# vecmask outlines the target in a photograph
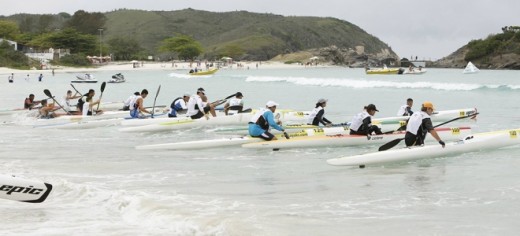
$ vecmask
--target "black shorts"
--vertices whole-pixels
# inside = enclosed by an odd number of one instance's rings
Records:
[[[198,119],[204,116],[206,112],[207,113],[210,109],[210,108],[211,107],[207,106],[203,108],[204,112],[203,114],[199,109],[198,112],[198,113],[194,115],[190,116],[192,120],[193,119]]]
[[[259,137],[267,141],[271,141],[274,137],[275,136],[268,131],[266,131],[259,136]]]

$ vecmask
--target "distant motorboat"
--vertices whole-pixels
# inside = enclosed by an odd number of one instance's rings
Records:
[[[417,68],[409,68],[404,70],[403,74],[407,74],[416,75],[423,74],[427,72],[427,70],[421,67]]]
[[[76,75],[77,80],[72,80],[71,83],[97,83],[97,80],[95,80],[94,75],[86,73],[87,74],[80,75]]]
[[[111,83],[122,83],[126,81],[124,77],[125,76],[120,73],[113,75],[111,79],[108,81],[106,82]]]
[[[195,71],[194,70],[190,70],[189,74],[192,75],[210,75],[215,73],[219,70],[216,68],[211,68],[205,71],[201,70]]]
[[[470,61],[465,68],[463,72],[463,74],[468,74],[475,73],[479,72],[479,69]]]
[[[366,75],[367,74],[401,74],[405,71],[401,68],[387,68],[387,67],[385,64],[383,68],[379,68],[375,69],[365,68]]]

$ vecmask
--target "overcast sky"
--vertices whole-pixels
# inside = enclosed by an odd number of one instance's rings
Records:
[[[66,12],[72,14],[79,9],[91,12],[105,12],[122,8],[150,10],[178,10],[190,8],[215,12],[224,12],[240,10],[261,13],[270,13],[288,16],[307,16],[334,17],[353,23],[388,44],[401,57],[418,56],[419,59],[439,59],[450,54],[473,39],[480,39],[501,32],[502,26],[520,25],[520,0],[412,0],[313,0],[309,1],[301,0],[178,0],[45,0],[0,0],[0,15],[10,15],[18,13],[51,14]]]

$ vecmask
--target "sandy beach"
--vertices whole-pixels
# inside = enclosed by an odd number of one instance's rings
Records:
[[[196,63],[192,63],[191,68],[189,62],[152,62],[144,61],[141,63],[137,63],[138,67],[134,67],[134,63],[128,61],[124,62],[111,62],[105,65],[90,67],[76,67],[52,66],[48,69],[40,70],[36,69],[28,70],[22,70],[0,67],[0,74],[12,74],[10,73],[19,74],[38,74],[42,73],[46,74],[51,73],[53,68],[55,73],[84,72],[107,71],[139,70],[188,70],[195,67]],[[227,69],[237,70],[258,69],[270,69],[293,68],[305,68],[306,66],[298,64],[284,64],[283,62],[273,61],[268,61],[256,62],[250,61],[252,62],[240,62],[234,63],[230,66],[224,68]],[[318,66],[311,66],[314,67],[330,67],[330,65],[319,64]],[[206,69],[203,65],[202,69]]]

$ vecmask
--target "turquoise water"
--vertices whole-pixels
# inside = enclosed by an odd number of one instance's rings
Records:
[[[19,115],[8,119],[15,122],[0,125],[0,173],[42,180],[54,185],[54,190],[43,204],[29,204],[3,200],[0,235],[317,235],[516,235],[520,228],[517,223],[520,218],[518,200],[520,196],[518,146],[495,150],[362,169],[328,166],[324,160],[341,156],[374,151],[378,146],[281,150],[277,152],[234,148],[182,151],[143,151],[133,149],[137,145],[209,139],[230,136],[202,128],[150,134],[131,134],[119,132],[117,126],[80,130],[36,129],[20,123],[29,119]],[[165,105],[184,93],[203,87],[210,100],[220,99],[239,91],[243,93],[246,105],[253,108],[263,107],[269,99],[280,103],[280,109],[311,110],[319,98],[329,98],[325,116],[337,123],[348,121],[367,104],[374,103],[380,111],[375,117],[393,116],[408,97],[414,98],[416,110],[422,101],[432,101],[438,110],[446,110],[476,107],[480,113],[476,121],[465,121],[452,125],[468,125],[478,132],[520,127],[519,103],[520,85],[520,71],[483,71],[477,74],[464,75],[461,70],[431,69],[424,75],[365,75],[363,69],[325,68],[264,69],[222,70],[213,76],[190,78],[181,71],[162,70],[94,72],[97,80],[106,81],[112,74],[123,72],[128,82],[121,84],[108,84],[103,94],[103,101],[122,101],[134,92],[146,88],[151,92],[144,105],[152,106],[159,84],[161,88],[156,104]],[[64,95],[75,73],[58,73],[54,77],[46,73],[42,83],[20,80],[8,85],[7,79],[0,80],[0,98],[5,108],[18,108],[29,93],[44,99],[43,89],[48,89],[56,96]],[[100,83],[74,85],[82,92],[94,87],[99,97]]]

